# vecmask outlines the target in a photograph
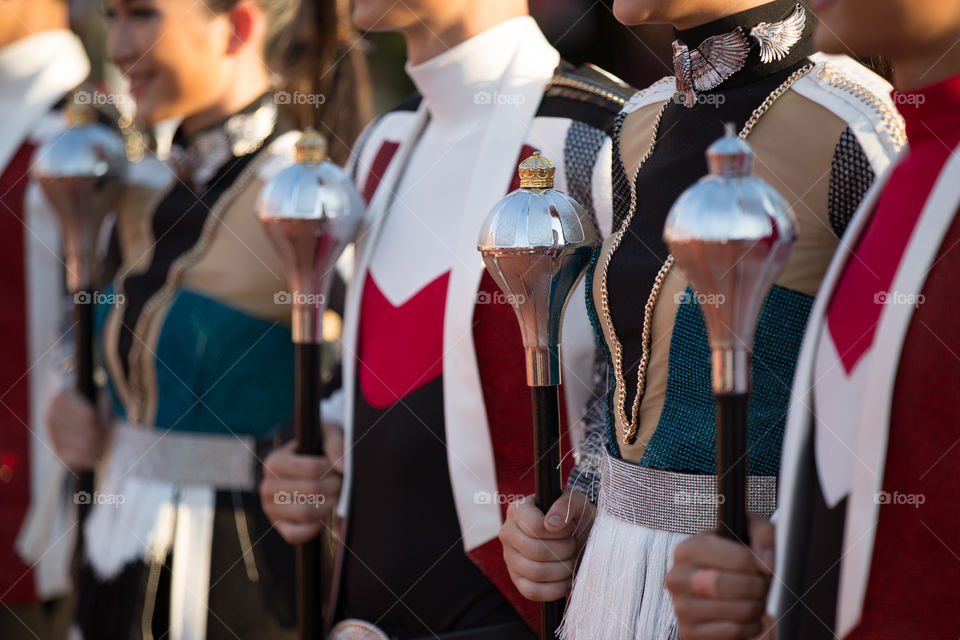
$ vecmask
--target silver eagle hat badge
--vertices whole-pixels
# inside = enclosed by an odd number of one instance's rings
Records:
[[[698,47],[691,49],[680,40],[673,41],[674,66],[678,92],[684,94],[684,105],[691,109],[695,104],[697,91],[708,91],[715,88],[732,75],[743,68],[750,50],[750,42],[738,26],[732,31],[705,39]]]
[[[750,34],[759,44],[761,61],[766,64],[783,59],[802,37],[806,22],[806,13],[804,7],[798,3],[791,15],[782,21],[771,23],[761,22],[751,29]]]

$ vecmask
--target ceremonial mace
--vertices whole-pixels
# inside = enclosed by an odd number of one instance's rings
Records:
[[[526,358],[527,380],[532,392],[536,505],[545,513],[561,495],[563,486],[560,446],[559,386],[561,382],[560,344],[564,310],[600,241],[598,232],[582,206],[569,196],[554,189],[555,164],[536,153],[519,164],[520,186],[494,206],[481,229],[478,246],[487,269],[513,308],[519,321]],[[552,640],[562,621],[565,599],[541,604],[541,639]]]
[[[788,259],[797,232],[787,204],[775,189],[751,173],[753,158],[752,148],[734,133],[733,125],[727,124],[725,136],[712,144],[706,153],[709,173],[681,195],[671,209],[664,228],[664,239],[678,266],[682,268],[699,297],[705,301],[701,306],[706,322],[712,354],[712,385],[716,403],[717,429],[718,521],[720,535],[748,544],[747,497],[747,461],[748,406],[751,383],[750,361],[755,331],[763,302]]]
[[[279,173],[267,182],[259,193],[257,205],[258,217],[283,263],[292,305],[292,337],[295,347],[295,436],[298,454],[323,456],[320,408],[322,325],[327,296],[338,259],[346,245],[355,238],[364,210],[363,202],[348,176],[338,166],[326,160],[327,141],[318,133],[308,129],[296,143],[296,163]],[[297,579],[297,614],[300,640],[315,640],[322,637],[321,589],[323,541],[322,535],[296,547]]]
[[[93,323],[96,289],[99,277],[97,249],[101,227],[107,214],[116,208],[123,186],[127,165],[123,141],[120,135],[96,121],[96,112],[88,106],[73,103],[65,110],[69,128],[47,142],[38,149],[31,176],[37,181],[56,215],[61,231],[66,262],[66,278],[68,290],[74,297],[73,310],[77,390],[96,408],[96,389],[94,379],[94,338]],[[93,471],[81,472],[77,485],[78,492],[92,495],[94,487]],[[90,501],[80,500],[79,516],[82,523],[89,508]]]

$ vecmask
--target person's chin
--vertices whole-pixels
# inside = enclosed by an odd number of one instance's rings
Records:
[[[613,7],[613,15],[620,23],[629,26],[639,25],[644,22],[646,12],[642,9],[642,0],[614,0]]]
[[[829,54],[837,54],[856,55],[856,52],[852,51],[848,45],[851,40],[843,34],[843,29],[839,30],[833,27],[827,22],[821,20],[817,27],[814,37],[814,46],[818,51]]]
[[[357,2],[353,8],[352,19],[355,28],[360,31],[383,32],[398,31],[397,25],[392,24],[389,15],[385,15],[385,12],[389,12],[389,8],[385,9],[381,7],[375,2]]]

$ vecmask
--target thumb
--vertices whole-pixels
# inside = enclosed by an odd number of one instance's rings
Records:
[[[549,531],[557,533],[564,532],[572,535],[584,513],[584,506],[585,497],[581,492],[567,490],[561,496],[551,507],[545,516],[544,527]]]

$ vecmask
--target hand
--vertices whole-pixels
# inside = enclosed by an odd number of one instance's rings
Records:
[[[284,539],[291,544],[305,543],[317,536],[336,509],[341,486],[343,467],[344,443],[342,433],[337,429],[324,426],[324,457],[297,454],[295,450],[296,444],[293,440],[271,453],[264,462],[263,477],[260,487],[261,503],[265,513]]]
[[[666,585],[672,596],[679,623],[680,636],[685,640],[740,640],[758,637],[772,638],[772,621],[765,614],[766,599],[773,570],[774,544],[774,526],[759,516],[750,516],[750,548],[710,532],[704,532],[688,539],[677,546],[674,555],[674,564],[666,578]]]
[[[55,453],[64,464],[75,472],[89,471],[94,468],[102,456],[107,446],[109,431],[107,420],[98,416],[98,409],[73,387],[60,390],[52,399],[47,411],[47,424]]]
[[[561,599],[569,593],[577,559],[585,544],[595,516],[595,509],[582,492],[567,490],[552,506],[546,516],[535,504],[534,497],[529,496],[510,505],[507,510],[507,517],[498,534],[504,549],[504,557],[511,579],[522,595],[531,601],[546,602]]]

